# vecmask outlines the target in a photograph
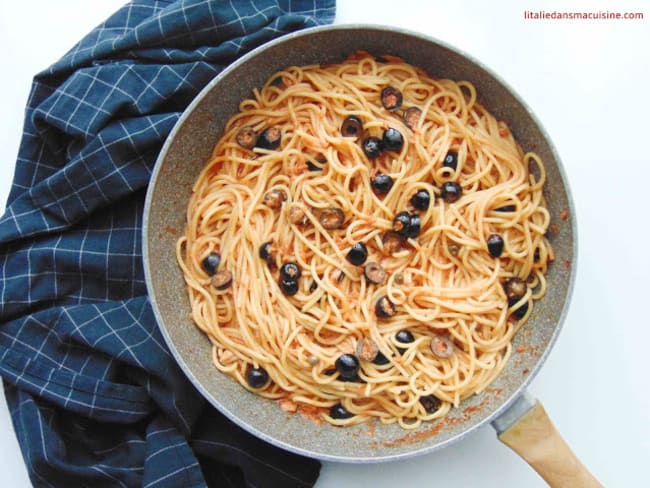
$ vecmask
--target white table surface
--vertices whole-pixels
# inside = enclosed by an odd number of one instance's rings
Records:
[[[531,393],[540,398],[563,436],[583,461],[607,487],[647,486],[650,461],[650,388],[649,373],[650,317],[644,306],[649,303],[650,243],[650,106],[648,94],[650,87],[650,2],[592,0],[505,2],[490,1],[339,0],[337,22],[362,22],[390,24],[429,34],[465,51],[496,72],[526,100],[548,131],[562,157],[576,204],[579,235],[579,261],[576,285],[569,314],[554,350],[530,387]],[[0,110],[0,209],[5,206],[21,133],[23,113],[32,76],[62,56],[73,44],[122,4],[122,0],[26,0],[0,0]],[[520,459],[499,442],[491,428],[486,426],[446,449],[402,462],[367,465],[324,464],[317,488],[369,486],[375,488],[402,486],[542,487],[547,485]],[[0,397],[0,486],[22,488],[30,485],[3,396]],[[568,11],[642,11],[645,20],[555,20],[537,21],[524,19],[524,9],[552,11],[555,7]]]

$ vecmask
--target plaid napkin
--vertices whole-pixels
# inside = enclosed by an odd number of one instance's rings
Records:
[[[206,403],[180,371],[160,335],[146,294],[141,253],[141,233],[144,193],[162,143],[182,111],[204,85],[238,56],[271,39],[294,30],[333,21],[336,0],[308,0],[152,1],[138,0],[127,4],[88,35],[58,62],[35,77],[26,112],[24,131],[6,212],[0,221],[0,370],[16,433],[34,486],[58,487],[172,487],[227,486],[272,487],[312,486],[318,476],[320,464],[273,447],[237,428]]]

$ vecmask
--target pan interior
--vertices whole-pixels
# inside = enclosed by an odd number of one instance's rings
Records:
[[[541,365],[556,337],[565,313],[573,282],[572,263],[575,257],[575,225],[572,219],[564,220],[560,217],[564,211],[575,216],[560,161],[545,133],[530,111],[502,81],[467,56],[435,40],[405,31],[375,26],[329,26],[300,31],[268,44],[241,59],[208,85],[186,111],[165,145],[156,165],[147,196],[144,227],[144,253],[147,284],[158,323],[172,352],[189,378],[213,405],[235,422],[263,439],[292,451],[325,460],[356,462],[372,462],[405,457],[434,450],[458,439],[474,428],[488,421],[505,408],[528,383]],[[524,150],[534,150],[542,157],[548,172],[545,194],[553,222],[559,228],[549,236],[557,256],[547,275],[549,286],[547,296],[536,304],[533,314],[514,340],[513,348],[525,347],[525,353],[514,353],[506,368],[486,392],[464,402],[442,422],[426,424],[414,431],[404,431],[398,426],[369,423],[349,428],[318,425],[298,415],[285,414],[276,404],[248,392],[230,378],[218,372],[212,364],[210,342],[189,320],[189,304],[184,281],[175,256],[175,243],[184,229],[186,208],[193,183],[206,161],[226,122],[238,110],[238,104],[275,72],[288,66],[339,62],[358,49],[378,55],[393,54],[423,69],[432,77],[471,81],[477,88],[480,102],[497,117],[506,121]]]

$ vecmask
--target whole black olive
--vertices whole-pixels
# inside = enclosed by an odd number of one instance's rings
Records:
[[[354,115],[350,115],[344,120],[341,126],[341,134],[345,137],[355,137],[361,135],[363,128],[362,122],[360,118]]]
[[[401,343],[406,344],[414,342],[415,338],[411,332],[405,329],[402,329],[395,334],[395,337],[396,341]]]
[[[499,212],[514,212],[516,209],[516,205],[508,204],[509,205],[504,205],[494,209],[494,211]]]
[[[503,237],[499,234],[492,234],[488,236],[487,243],[487,247],[489,252],[492,257],[497,258],[501,256],[504,248],[504,242]]]
[[[214,275],[216,273],[219,266],[221,262],[221,256],[217,253],[210,253],[202,262],[202,266],[205,271],[210,275]]]
[[[256,368],[250,367],[247,372],[246,377],[247,382],[250,387],[257,389],[264,387],[268,383],[269,379],[268,372],[264,368],[260,367]]]
[[[287,281],[294,281],[298,280],[301,276],[301,269],[296,263],[292,262],[285,262],[280,269],[280,279]]]
[[[356,266],[362,265],[366,260],[368,255],[368,251],[366,245],[362,242],[356,242],[352,247],[348,253],[347,252],[346,258],[350,263]]]
[[[393,304],[387,296],[381,296],[377,301],[375,305],[375,313],[378,318],[389,318],[395,315],[396,313],[395,305]]]
[[[421,228],[421,220],[419,215],[405,211],[401,211],[395,217],[393,223],[393,230],[404,237],[409,238],[414,238],[419,235]]]
[[[280,289],[285,295],[290,296],[296,295],[299,289],[299,285],[297,280],[285,280],[281,279],[279,282]]]
[[[396,151],[401,150],[404,144],[404,139],[401,133],[397,129],[393,128],[387,128],[383,133],[382,140],[383,148],[387,150]]]
[[[391,176],[382,173],[378,173],[371,181],[371,187],[376,194],[383,195],[387,194],[393,186],[393,180]]]
[[[410,202],[412,206],[416,209],[421,210],[426,210],[429,208],[431,200],[431,196],[429,192],[424,189],[420,189],[411,197]]]
[[[391,111],[395,111],[399,109],[402,105],[403,97],[401,91],[395,87],[391,86],[387,86],[381,90],[381,100],[383,107],[387,110]]]
[[[457,152],[453,151],[450,150],[445,156],[443,160],[443,167],[451,168],[455,171],[457,168],[458,159],[458,155]]]
[[[448,203],[453,203],[460,199],[462,195],[462,188],[458,183],[454,182],[447,182],[442,185],[441,191],[441,195],[444,201]]]
[[[525,302],[522,304],[517,308],[512,311],[512,314],[515,318],[520,319],[524,317],[528,310],[529,306],[528,302]]]
[[[390,361],[380,350],[377,354],[377,355],[373,361],[373,364],[380,365],[384,365],[390,363]]]
[[[336,369],[339,373],[340,377],[344,379],[356,379],[359,368],[359,361],[355,355],[349,354],[343,354],[336,359],[335,364]]]
[[[331,407],[329,412],[330,416],[334,419],[349,419],[355,415],[345,409],[339,402]]]
[[[269,127],[264,130],[259,136],[256,141],[255,147],[269,150],[273,150],[277,149],[280,145],[282,134],[280,128],[276,127]]]
[[[382,148],[382,143],[380,139],[373,136],[369,136],[362,141],[362,149],[365,155],[370,159],[376,159],[381,154]]]

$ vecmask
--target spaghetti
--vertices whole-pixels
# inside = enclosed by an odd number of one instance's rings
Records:
[[[351,425],[372,418],[410,428],[443,416],[466,397],[482,392],[499,374],[511,354],[511,340],[546,290],[545,273],[554,253],[545,236],[550,221],[542,193],[545,177],[544,164],[536,154],[523,152],[505,123],[494,118],[477,100],[476,90],[470,82],[435,79],[400,59],[359,52],[338,65],[290,67],[278,73],[240,105],[240,111],[229,120],[211,158],[196,181],[188,207],[186,232],[177,242],[177,256],[188,287],[192,321],[212,340],[214,365],[250,391],[279,402],[281,408],[336,425]]]

